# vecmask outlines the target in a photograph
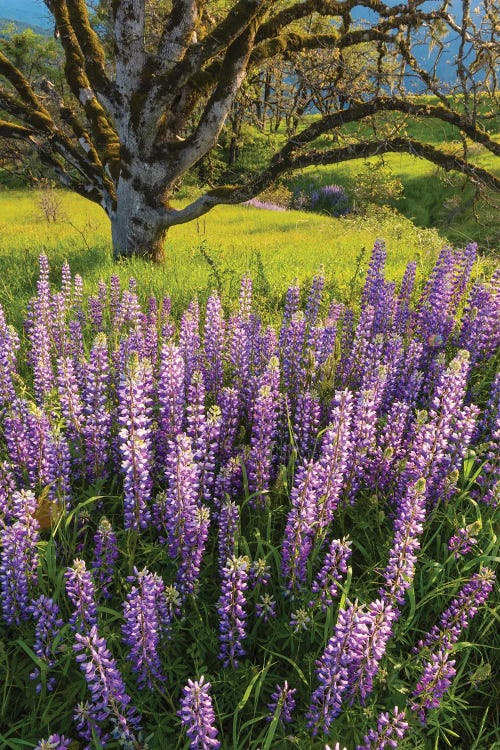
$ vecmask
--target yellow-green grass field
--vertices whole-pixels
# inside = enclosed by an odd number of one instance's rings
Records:
[[[200,220],[172,229],[167,238],[166,262],[162,267],[137,260],[117,264],[112,261],[108,218],[99,207],[73,194],[61,191],[56,194],[60,204],[58,221],[48,224],[40,208],[37,191],[0,191],[0,302],[8,311],[11,322],[20,323],[25,305],[35,288],[38,255],[43,252],[49,256],[56,280],[62,262],[67,258],[74,273],[83,274],[86,291],[92,292],[100,278],[107,279],[115,272],[125,281],[132,275],[138,279],[141,294],[170,295],[177,315],[193,296],[207,297],[213,287],[219,287],[225,298],[234,297],[242,275],[249,270],[254,279],[257,298],[263,311],[272,317],[289,283],[296,278],[305,284],[323,267],[329,291],[340,299],[349,298],[359,287],[373,242],[380,236],[386,241],[388,253],[388,277],[400,281],[407,261],[417,259],[422,277],[427,271],[446,240],[437,231],[419,228],[399,213],[376,207],[365,216],[340,219],[297,211],[276,212],[242,206],[217,208]]]

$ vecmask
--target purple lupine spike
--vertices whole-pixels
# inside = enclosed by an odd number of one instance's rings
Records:
[[[319,397],[307,389],[299,394],[297,401],[293,431],[297,451],[302,460],[307,461],[312,457],[316,440],[318,435],[321,413],[321,407]]]
[[[51,344],[49,336],[49,332],[42,318],[38,318],[35,323],[31,332],[30,341],[32,350],[30,356],[33,363],[34,389],[36,400],[38,404],[43,404],[46,398],[51,391],[54,383],[54,375],[52,367],[50,349],[51,351]]]
[[[311,328],[315,325],[318,317],[319,309],[321,302],[321,297],[325,282],[325,278],[322,274],[314,275],[306,305],[305,314],[305,318],[307,325]]]
[[[500,455],[498,448],[500,441],[500,374],[498,374],[493,382],[490,397],[483,417],[480,431],[486,442],[486,450],[484,456],[485,461],[481,472],[476,479],[477,487],[473,491],[472,496],[495,509],[500,503]]]
[[[74,608],[70,623],[75,631],[84,632],[88,632],[97,622],[97,609],[95,588],[94,581],[90,572],[86,567],[85,561],[80,559],[75,559],[72,567],[67,568],[65,575],[67,595]]]
[[[348,566],[348,562],[352,553],[350,540],[344,538],[342,541],[334,539],[330,544],[321,568],[313,582],[311,589],[319,601],[322,611],[326,612],[328,608],[332,606],[334,599],[338,593],[338,585],[343,579],[347,572]],[[316,602],[311,600],[310,605],[312,608]]]
[[[217,730],[215,726],[215,717],[210,694],[211,686],[210,682],[206,682],[202,675],[199,681],[193,681],[189,679],[187,684],[183,689],[183,695],[180,702],[181,707],[178,713],[182,724],[190,741],[190,750],[208,750],[220,747]]]
[[[44,663],[46,670],[52,669],[56,662],[54,655],[54,641],[64,624],[63,619],[59,616],[60,612],[58,606],[51,598],[41,595],[31,603],[31,611],[35,624],[35,642],[33,646],[33,650],[37,657]],[[46,686],[49,692],[53,690],[55,685],[55,677],[52,676],[47,679]],[[40,669],[37,667],[34,671],[30,673],[30,679],[35,680],[40,680],[41,676]],[[40,693],[43,684],[39,681],[36,686],[36,692]]]
[[[407,333],[407,329],[410,318],[410,312],[409,305],[415,282],[416,268],[416,262],[412,261],[407,264],[404,275],[402,280],[400,292],[398,296],[397,305],[393,325],[395,332],[403,336]]]
[[[167,454],[169,441],[181,432],[184,418],[184,408],[185,366],[180,347],[177,347],[171,343],[164,343],[161,350],[160,361],[160,369],[158,385],[158,400],[159,404],[158,429],[156,435],[158,463],[161,465],[164,461]]]
[[[218,403],[221,414],[221,425],[217,455],[219,462],[222,464],[232,457],[236,449],[237,436],[239,425],[240,411],[238,391],[234,388],[226,387],[221,390]]]
[[[380,288],[384,281],[384,271],[387,254],[386,253],[385,244],[382,239],[377,239],[374,244],[370,259],[368,266],[365,283],[361,297],[361,305],[362,309],[369,305],[376,306],[378,298],[380,292]]]
[[[98,334],[90,351],[89,360],[86,370],[82,396],[83,406],[83,432],[87,477],[92,482],[100,478],[106,478],[108,474],[108,463],[110,451],[111,427],[111,415],[108,404],[109,361],[107,340],[104,334]]]
[[[216,396],[222,387],[223,371],[223,355],[225,332],[225,324],[220,297],[214,292],[207,301],[206,316],[204,331],[205,375],[205,379],[207,391],[212,393]]]
[[[200,368],[200,335],[199,331],[200,321],[200,316],[198,302],[194,299],[184,313],[181,320],[179,338],[179,346],[185,365],[185,389],[187,390],[194,371]]]
[[[461,413],[461,409],[465,394],[469,364],[469,357],[466,351],[462,350],[456,356],[438,380],[431,404],[428,421],[417,427],[412,444],[408,453],[408,459],[401,478],[401,485],[403,486],[421,477],[425,477],[427,484],[427,497],[434,502],[440,497],[435,491],[442,485],[441,466],[448,461],[448,453],[453,430]]]
[[[184,537],[181,552],[181,560],[177,574],[177,589],[182,598],[197,593],[202,560],[208,536],[210,523],[210,510],[205,506],[195,508],[194,512],[190,514],[186,521]]]
[[[79,377],[79,368],[77,368],[77,364],[81,363],[84,359],[84,346],[82,325],[79,320],[70,320],[68,324],[69,331],[68,352],[74,359],[77,377]]]
[[[456,417],[454,427],[449,439],[447,451],[440,461],[441,478],[437,475],[434,482],[433,490],[434,496],[441,497],[442,502],[448,502],[457,489],[456,484],[462,463],[473,436],[477,419],[479,408],[472,403],[463,407]]]
[[[100,521],[94,539],[94,554],[92,564],[92,568],[94,572],[94,578],[100,592],[105,599],[110,599],[112,595],[111,587],[114,575],[114,567],[119,555],[116,536],[108,519],[104,516]]]
[[[117,329],[116,322],[118,314],[121,294],[121,284],[119,276],[113,274],[110,279],[110,294],[109,305],[112,328],[116,330]]]
[[[460,591],[440,617],[439,623],[432,628],[422,641],[418,644],[421,649],[430,647],[434,650],[442,646],[449,648],[458,641],[463,630],[467,628],[470,622],[478,612],[481,605],[485,603],[493,589],[495,582],[495,572],[487,567],[482,567],[479,572],[473,575]]]
[[[373,343],[373,327],[375,316],[375,308],[371,305],[367,305],[362,309],[352,344],[349,350],[348,357],[342,359],[340,364],[342,375],[342,382],[344,387],[348,385],[359,386],[363,378],[363,375],[366,368],[369,348]]]
[[[3,427],[4,437],[9,459],[14,473],[18,480],[24,480],[24,472],[28,473],[28,480],[33,486],[36,482],[36,467],[31,448],[31,427],[29,405],[24,399],[18,398],[12,402],[11,407],[5,414]]]
[[[157,502],[155,509],[156,522],[160,532],[167,537],[169,554],[173,559],[182,554],[186,532],[186,526],[193,518],[198,505],[198,492],[199,488],[197,470],[194,461],[190,438],[181,432],[171,443],[165,466],[168,485],[167,489],[161,502]]]
[[[395,400],[390,405],[387,412],[387,420],[377,436],[377,444],[370,479],[370,486],[379,487],[385,490],[394,481],[396,468],[405,454],[407,437],[412,418],[411,404],[403,401]]]
[[[164,595],[164,584],[161,578],[145,569],[140,572],[134,567],[134,575],[128,578],[133,585],[123,605],[124,623],[122,627],[123,639],[130,650],[130,658],[132,669],[137,675],[137,681],[139,689],[147,687],[152,689],[157,681],[164,681],[165,677],[162,670],[159,650],[161,625],[160,620],[160,600]]]
[[[454,310],[452,305],[454,288],[454,277],[456,270],[456,259],[450,247],[445,247],[441,252],[436,264],[427,281],[416,307],[415,320],[414,324],[417,334],[424,343],[428,354],[434,350],[444,347],[451,333],[454,323]]]
[[[73,742],[71,738],[67,738],[63,735],[57,734],[52,734],[46,739],[40,740],[38,744],[35,748],[35,750],[69,750],[70,746]]]
[[[118,669],[117,665],[108,648],[105,639],[99,636],[95,623],[86,634],[76,633],[73,648],[76,654],[76,660],[84,674],[91,694],[91,702],[89,709],[90,717],[100,730],[103,723],[112,720],[119,739],[123,742],[138,744],[136,733],[140,728],[140,717],[135,709],[131,704],[123,679]],[[106,740],[107,736],[99,733],[98,737],[103,745]],[[82,735],[84,739],[92,739],[92,735]]]
[[[472,536],[472,527],[461,527],[450,538],[447,546],[449,551],[452,552],[456,560],[472,551],[473,547],[477,544],[477,539]]]
[[[250,382],[252,366],[252,354],[253,356],[250,323],[240,318],[233,318],[230,322],[230,326],[227,332],[229,343],[229,353],[228,358],[233,375],[234,385],[242,395],[243,401],[248,394],[248,391],[251,386]]]
[[[203,375],[200,371],[194,371],[188,390],[187,397],[186,420],[186,432],[191,439],[195,458],[199,459],[204,452],[206,425],[207,420],[205,408],[205,403],[206,393]]]
[[[221,503],[227,498],[240,495],[243,488],[242,458],[239,456],[234,456],[229,459],[221,468],[216,478],[214,489],[214,501],[216,508],[220,508]]]
[[[297,313],[292,318],[283,337],[283,343],[281,349],[281,366],[283,377],[284,388],[290,400],[292,407],[292,412],[294,412],[296,400],[298,393],[302,391],[306,380],[306,359],[305,346],[306,322],[302,313]]]
[[[247,557],[232,557],[227,562],[222,572],[221,595],[219,599],[217,609],[219,616],[220,646],[219,657],[222,661],[225,668],[229,666],[236,668],[238,664],[238,659],[245,654],[242,642],[246,636],[246,600],[245,593],[248,583],[248,570],[249,562]]]
[[[379,664],[385,653],[387,643],[393,632],[393,625],[397,617],[397,612],[390,604],[383,600],[376,600],[368,605],[366,613],[355,626],[349,644],[349,681],[348,692],[352,703],[355,694],[359,694],[360,702],[362,706],[373,689],[373,682],[379,668]]]
[[[12,500],[16,487],[16,482],[12,467],[7,461],[0,461],[0,527],[3,527],[11,522],[13,517],[13,504]]]
[[[266,503],[265,494],[269,488],[271,476],[271,463],[279,409],[279,368],[277,358],[271,358],[267,370],[261,378],[259,390],[253,409],[252,428],[250,451],[248,458],[248,485],[250,494],[256,493],[251,503],[256,507],[261,507]]]
[[[199,452],[195,457],[197,460],[199,483],[199,497],[207,502],[211,502],[213,493],[215,480],[216,454],[217,447],[219,440],[221,425],[221,414],[218,406],[214,406],[209,409],[206,422],[203,428],[202,441]]]
[[[288,288],[285,300],[282,325],[280,330],[279,339],[279,346],[280,350],[283,350],[286,341],[288,328],[289,328],[293,317],[299,310],[300,288],[298,285],[292,285]]]
[[[290,688],[286,679],[282,685],[277,684],[275,690],[272,694],[268,706],[269,714],[266,720],[271,721],[277,715],[278,720],[284,723],[290,723],[294,720],[292,715],[296,704],[294,697],[296,689]]]
[[[356,750],[385,750],[385,748],[396,748],[405,735],[409,727],[404,710],[402,711],[395,707],[391,713],[385,712],[381,712],[378,718],[376,730],[371,729],[364,738],[363,744],[356,747]]]
[[[140,360],[133,354],[120,378],[118,423],[120,427],[119,435],[124,477],[124,512],[125,528],[137,530],[146,528],[151,519],[150,507],[152,488],[151,472],[152,468],[151,409],[151,397],[152,379],[151,364],[146,360]]]
[[[343,695],[349,685],[350,642],[354,631],[362,616],[362,610],[359,604],[353,604],[344,609],[339,609],[336,626],[323,654],[317,662],[317,668],[316,673],[320,683],[318,687],[313,693],[310,706],[307,715],[308,726],[315,736],[320,728],[328,735],[332,723],[341,712]]]
[[[103,331],[104,327],[104,310],[101,298],[99,296],[89,295],[87,300],[88,304],[88,309],[89,321],[92,327],[94,334],[96,334]]]
[[[412,586],[417,558],[417,553],[420,548],[420,537],[423,531],[423,526],[426,516],[426,480],[422,478],[408,485],[398,506],[394,523],[394,536],[389,555],[389,559],[384,573],[385,587],[379,591],[380,595],[394,606],[403,604],[405,599],[405,592]]]
[[[74,366],[72,358],[64,356],[57,359],[57,383],[61,407],[61,411],[66,423],[66,432],[69,438],[77,445],[79,441],[82,432],[83,412],[83,406],[74,369]]]
[[[39,559],[37,549],[37,545],[39,538],[39,525],[34,516],[37,506],[37,502],[33,493],[29,491],[21,491],[14,494],[12,501],[12,513],[15,520],[11,525],[0,530],[0,580],[1,604],[4,620],[9,625],[19,625],[30,618],[30,605],[37,582],[37,577],[36,573]]]
[[[20,343],[18,334],[13,327],[6,325],[3,308],[0,304],[0,408],[9,405],[16,397],[13,379],[16,372],[16,357]]]
[[[439,706],[442,697],[451,685],[453,679],[456,674],[456,659],[450,659],[451,653],[447,648],[441,648],[436,652],[431,654],[429,660],[424,662],[423,673],[412,694],[412,700],[409,707],[414,711],[418,712],[421,722],[426,724],[426,714],[428,710]]]
[[[51,319],[51,337],[54,350],[62,356],[66,355],[69,349],[68,345],[66,325],[67,308],[65,298],[62,292],[52,294],[51,304],[52,308]]]
[[[498,323],[500,316],[500,269],[497,269],[488,283],[484,284],[475,284],[470,293],[466,309],[463,316],[459,338],[459,345],[470,351],[473,365],[481,360],[486,360],[493,356],[500,346],[500,327]]]
[[[84,325],[85,321],[85,314],[83,308],[83,279],[79,274],[75,274],[74,279],[73,304],[74,310],[76,314],[77,318],[82,326]]]
[[[317,485],[314,464],[310,462],[300,467],[296,473],[293,488],[291,492],[291,509],[288,515],[282,546],[282,555],[281,564],[282,574],[286,581],[287,588],[292,590],[306,582],[307,562],[312,545],[314,524],[317,514],[317,497],[319,489]]]
[[[218,552],[219,568],[221,572],[224,567],[227,560],[236,554],[236,544],[238,533],[240,516],[239,507],[232,501],[229,500],[221,505],[218,517]]]
[[[330,414],[331,422],[323,436],[316,466],[317,483],[319,488],[319,503],[317,519],[318,532],[332,521],[335,511],[338,506],[342,485],[347,471],[349,458],[353,448],[352,420],[354,407],[352,393],[348,390],[336,392],[333,401],[333,407]]]

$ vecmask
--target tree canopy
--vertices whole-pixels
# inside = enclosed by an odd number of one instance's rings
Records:
[[[15,50],[4,43],[0,48],[0,137],[8,144],[27,143],[63,185],[100,204],[111,219],[114,256],[138,254],[161,260],[165,234],[169,227],[196,219],[220,203],[239,203],[259,194],[284,174],[313,165],[330,164],[393,152],[405,152],[466,175],[477,184],[500,190],[500,178],[469,158],[469,143],[499,156],[500,146],[487,127],[497,105],[498,12],[491,0],[482,0],[481,7],[472,11],[468,0],[452,7],[447,0],[411,0],[397,5],[376,0],[173,0],[164,3],[145,0],[105,0],[92,13],[84,0],[44,0],[54,19],[54,30],[63,51],[65,87],[25,69]],[[174,208],[170,202],[182,177],[218,146],[225,123],[239,113],[265,128],[266,117],[290,115],[282,144],[263,166],[233,177],[229,171],[184,208]],[[454,128],[462,149],[443,149],[408,136],[405,126],[407,117],[441,120]],[[443,85],[435,71],[450,33],[457,43],[455,85]],[[368,121],[374,126],[358,135],[349,134],[349,124]],[[433,50],[428,66],[418,62],[417,45]],[[392,126],[377,127],[378,117],[388,112],[398,113]],[[317,141],[328,132],[337,135],[328,149]],[[287,85],[294,93],[285,97]]]

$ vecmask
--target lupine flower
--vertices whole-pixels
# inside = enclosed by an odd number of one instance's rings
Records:
[[[34,515],[37,505],[36,497],[29,491],[22,491],[14,494],[12,513],[15,519],[13,523],[0,531],[0,586],[3,617],[7,625],[19,625],[30,618],[30,602],[37,585],[36,574],[39,559],[37,550],[39,524]]]
[[[37,599],[33,601],[31,608],[32,615],[35,622],[35,642],[33,646],[33,650],[37,657],[43,661],[48,671],[55,665],[54,650],[54,641],[64,624],[59,614],[59,607],[52,599],[41,594]],[[37,667],[30,675],[30,679],[35,680],[40,680],[41,676],[40,669]],[[55,677],[48,677],[46,685],[49,692],[55,687]],[[38,682],[36,686],[37,693],[41,691],[42,683]]]
[[[215,292],[208,298],[207,305],[205,326],[204,333],[204,347],[206,363],[205,378],[207,389],[216,395],[222,387],[223,368],[222,364],[225,330],[225,326],[221,302],[219,297]]]
[[[376,730],[371,729],[364,739],[363,745],[358,745],[355,750],[383,750],[386,748],[396,748],[405,735],[409,727],[405,717],[405,711],[400,711],[396,706],[392,713],[385,712],[381,712],[378,718]]]
[[[226,501],[221,507],[218,516],[218,524],[219,528],[218,535],[218,549],[219,569],[222,571],[228,559],[235,555],[240,516],[239,508],[233,501]]]
[[[94,571],[94,577],[98,585],[99,590],[105,599],[111,598],[112,594],[110,588],[113,581],[114,566],[119,554],[117,544],[116,536],[108,519],[104,517],[100,520],[97,531],[94,537],[94,557],[92,563],[92,567]]]
[[[458,560],[460,557],[469,553],[477,543],[477,539],[471,536],[472,530],[468,527],[463,527],[458,529],[456,533],[449,538],[448,545],[448,550],[453,553],[454,557]]]
[[[224,667],[230,666],[234,668],[238,667],[238,658],[245,654],[242,642],[246,636],[246,600],[245,593],[248,583],[248,557],[231,557],[223,569],[223,577],[221,587],[222,593],[218,602],[220,641],[219,657],[223,662]]]
[[[347,563],[352,553],[350,540],[345,539],[341,541],[333,539],[330,545],[322,566],[311,586],[312,592],[318,596],[323,611],[326,612],[327,608],[333,605],[333,601],[338,592],[338,585],[342,580],[347,571]],[[315,602],[311,601],[309,606],[314,606]]]
[[[42,739],[38,744],[34,750],[68,750],[72,742],[71,738],[67,738],[63,735],[56,734],[52,734],[46,739]]]
[[[84,673],[91,695],[91,703],[88,708],[90,718],[100,728],[106,720],[111,719],[115,725],[119,738],[128,742],[137,742],[136,735],[141,720],[135,709],[131,705],[122,677],[104,639],[98,635],[95,623],[86,634],[76,633],[73,648],[76,654],[76,660]],[[107,736],[100,735],[101,745]],[[91,739],[92,735],[88,736],[82,735],[84,739]]]
[[[83,433],[85,448],[85,455],[87,470],[87,477],[91,481],[106,477],[108,472],[107,466],[110,449],[111,417],[108,404],[108,386],[109,370],[108,347],[106,338],[103,333],[96,337],[90,352],[88,364],[86,368],[82,398],[83,404]]]
[[[164,343],[161,350],[159,379],[158,384],[158,396],[159,408],[158,429],[156,435],[158,461],[164,461],[167,454],[169,441],[182,431],[184,412],[184,397],[185,367],[180,348],[170,343]]]
[[[146,528],[151,519],[150,507],[152,484],[151,476],[152,462],[151,413],[150,399],[151,379],[151,365],[145,360],[140,361],[132,356],[125,371],[121,375],[119,389],[119,403],[120,447],[124,477],[124,506],[125,528],[137,530]]]
[[[305,608],[302,607],[291,613],[291,615],[289,623],[289,627],[296,633],[309,630],[310,626],[312,622],[312,617],[309,611]]]
[[[273,441],[276,431],[279,401],[278,391],[279,381],[279,372],[277,360],[274,359],[270,361],[268,369],[261,379],[261,385],[253,408],[252,431],[248,462],[248,478],[249,492],[256,495],[252,501],[252,506],[261,507],[265,504],[265,493],[269,488],[271,473],[271,462],[273,447]]]
[[[267,585],[271,577],[270,567],[264,558],[259,558],[253,562],[250,568],[249,575],[250,586],[253,588],[260,585]]]
[[[294,697],[296,689],[290,688],[286,679],[282,685],[277,684],[275,690],[271,696],[270,704],[268,704],[269,714],[266,720],[271,721],[276,714],[281,723],[291,723],[293,719],[292,715],[296,704]]]
[[[15,399],[16,395],[13,381],[13,377],[16,370],[16,356],[20,344],[19,337],[14,328],[6,325],[3,309],[0,304],[0,407],[7,405]]]
[[[449,687],[456,673],[455,665],[456,660],[450,658],[451,653],[445,646],[436,652],[432,653],[429,660],[424,663],[423,674],[412,694],[412,701],[410,704],[411,709],[418,713],[422,723],[425,723],[427,710],[438,707],[442,697]]]
[[[183,689],[183,695],[181,699],[181,707],[178,714],[189,738],[191,750],[207,750],[220,747],[217,730],[214,725],[215,719],[210,693],[211,687],[210,682],[206,682],[202,675],[199,681],[193,681],[189,679],[187,684]]]
[[[82,632],[88,632],[97,622],[97,610],[95,588],[93,579],[90,571],[87,571],[85,561],[79,559],[75,559],[72,567],[68,568],[65,574],[67,595],[73,605],[74,609],[70,622],[74,630]]]
[[[130,657],[133,671],[137,673],[139,689],[146,687],[152,688],[156,680],[161,681],[165,679],[162,671],[158,647],[159,645],[162,625],[160,621],[161,609],[161,600],[164,596],[164,582],[158,575],[151,573],[145,569],[141,571],[134,569],[134,575],[127,579],[134,584],[128,595],[123,607],[125,623],[122,627],[124,642],[130,647]]]

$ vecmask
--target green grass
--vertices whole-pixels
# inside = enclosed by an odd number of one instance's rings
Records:
[[[288,285],[295,278],[305,283],[323,266],[328,288],[341,300],[353,295],[355,285],[351,283],[357,268],[360,281],[375,239],[381,237],[386,240],[388,252],[387,272],[390,279],[399,280],[408,261],[417,258],[421,275],[427,272],[445,240],[437,231],[417,228],[402,215],[381,208],[364,217],[337,219],[299,211],[273,212],[246,207],[218,207],[199,221],[173,228],[167,238],[166,263],[160,267],[138,260],[117,264],[112,261],[109,222],[99,207],[73,194],[60,191],[61,219],[49,225],[41,214],[36,191],[11,191],[0,192],[0,302],[11,311],[16,323],[20,322],[25,304],[35,289],[38,254],[46,251],[56,274],[65,258],[69,261],[73,272],[83,274],[86,291],[92,291],[100,278],[108,279],[113,272],[126,279],[131,275],[136,276],[142,294],[171,295],[177,313],[198,293],[203,300],[216,285],[226,298],[233,297],[243,274],[250,270],[265,310],[272,314],[279,304]],[[366,254],[359,264],[358,259],[364,248]]]

